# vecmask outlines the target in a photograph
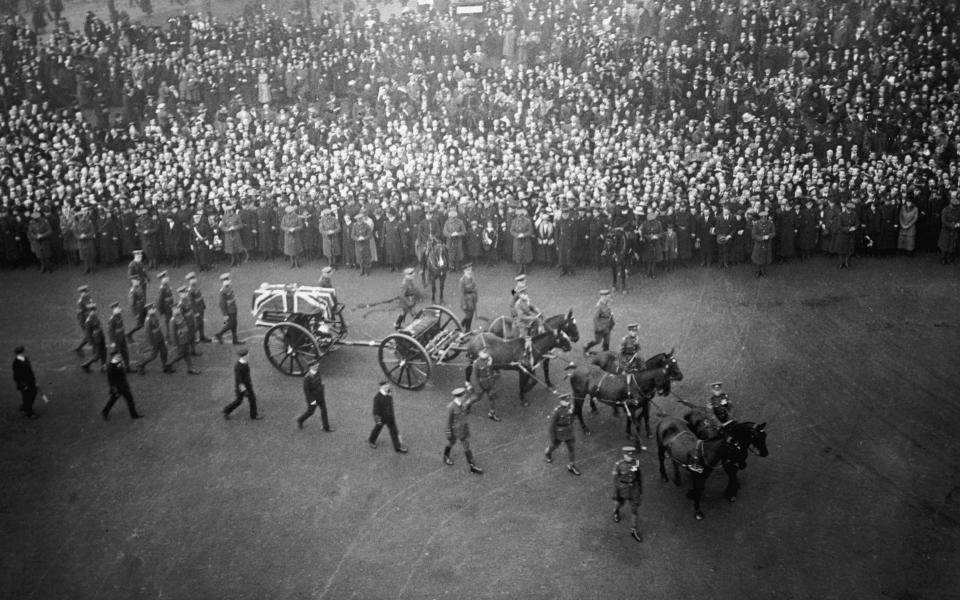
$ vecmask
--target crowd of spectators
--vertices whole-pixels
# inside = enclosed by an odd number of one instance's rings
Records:
[[[335,257],[348,266],[358,261],[355,229],[373,231],[373,259],[394,266],[413,260],[423,228],[448,236],[465,256],[478,260],[599,262],[605,229],[657,221],[668,236],[639,237],[645,258],[713,263],[721,250],[731,263],[748,259],[751,243],[749,221],[766,210],[776,226],[774,254],[784,259],[837,250],[837,239],[850,237],[859,254],[940,249],[942,262],[951,262],[957,250],[960,127],[960,8],[952,0],[590,0],[501,0],[487,2],[482,16],[460,16],[446,3],[382,20],[375,11],[311,11],[309,3],[295,15],[280,15],[255,7],[223,23],[206,13],[178,15],[161,28],[134,23],[112,7],[104,21],[92,14],[73,32],[61,21],[42,36],[20,17],[8,17],[0,30],[0,262],[16,266],[39,259],[44,270],[61,261],[110,264],[143,246],[150,261],[194,259],[202,269],[224,250],[234,259],[278,254]],[[857,216],[854,236],[838,231],[844,210]]]

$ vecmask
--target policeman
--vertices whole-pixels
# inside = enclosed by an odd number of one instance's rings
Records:
[[[459,439],[461,443],[472,474],[482,474],[484,471],[474,463],[469,441],[469,428],[468,419],[470,402],[465,401],[466,388],[457,388],[452,391],[453,398],[447,408],[447,426],[445,434],[447,439],[447,444],[444,449],[443,459],[446,466],[455,464],[450,455],[452,448]]]
[[[167,271],[163,271],[158,274],[160,281],[160,285],[156,305],[157,313],[163,316],[164,320],[164,333],[169,339],[170,333],[170,322],[172,319],[172,312],[175,301],[173,291],[170,286],[170,279]]]
[[[634,323],[627,326],[628,333],[621,340],[619,360],[620,362],[620,368],[623,373],[634,373],[639,370],[639,365],[643,363],[640,354],[640,345],[638,337],[638,325]]]
[[[157,308],[155,304],[151,304],[147,306],[147,315],[145,323],[146,333],[146,339],[150,346],[150,356],[141,362],[137,370],[142,375],[146,374],[145,366],[151,362],[159,356],[162,362],[163,373],[169,373],[174,372],[168,363],[168,351],[164,331],[160,323]]]
[[[722,390],[722,382],[717,382],[710,384],[712,394],[706,402],[707,408],[711,410],[719,423],[721,428],[732,420],[731,415],[732,404],[730,403],[728,395]]]
[[[237,339],[237,327],[238,323],[237,316],[238,311],[234,292],[231,285],[230,273],[225,273],[220,276],[222,284],[219,294],[219,306],[224,318],[224,326],[215,336],[218,343],[223,344],[222,336],[227,332],[231,333],[233,345],[242,345],[246,343]]]
[[[641,503],[643,489],[639,461],[636,448],[631,446],[622,447],[622,457],[615,465],[613,472],[613,499],[616,504],[613,516],[613,521],[619,523],[621,519],[620,509],[625,502],[629,502],[633,517],[631,532],[632,537],[639,542],[643,541],[638,529],[638,510]]]
[[[122,317],[122,309],[119,302],[115,302],[111,304],[112,314],[108,322],[107,333],[113,351],[119,352],[123,359],[127,372],[133,372],[130,366],[129,351],[125,329]]]
[[[575,464],[575,440],[573,424],[574,417],[571,402],[571,393],[560,394],[560,403],[554,410],[550,417],[549,432],[551,443],[545,451],[545,459],[547,463],[552,463],[552,452],[559,447],[561,443],[566,443],[569,459],[567,469],[570,473],[577,476],[581,475]]]
[[[128,297],[131,311],[135,321],[135,327],[126,333],[128,342],[133,342],[133,334],[144,327],[147,315],[146,302],[146,295],[138,277],[130,277],[131,287],[128,293]]]
[[[303,388],[305,399],[307,406],[306,411],[297,418],[297,422],[298,428],[302,429],[305,421],[315,413],[319,406],[323,430],[329,432],[335,431],[329,424],[327,409],[325,401],[325,389],[322,378],[319,372],[319,362],[315,361],[309,365],[308,370],[303,379]]]
[[[400,287],[399,296],[399,303],[402,311],[395,323],[395,329],[400,329],[406,316],[415,314],[415,308],[422,298],[422,294],[420,290],[416,285],[414,281],[415,270],[411,268],[404,269],[404,276]]]
[[[84,325],[86,338],[90,343],[94,353],[90,359],[81,365],[82,369],[89,373],[89,366],[94,362],[99,360],[101,364],[101,371],[106,370],[107,360],[106,340],[101,322],[97,313],[97,308],[96,304],[91,302],[86,306],[87,316]]]
[[[472,364],[470,378],[470,386],[476,397],[471,404],[485,398],[489,400],[490,406],[487,417],[493,421],[498,422],[502,421],[495,411],[495,401],[496,395],[494,387],[499,377],[499,372],[493,369],[492,358],[487,348],[481,348],[477,357]]]
[[[77,311],[76,313],[78,324],[82,331],[84,336],[74,351],[78,354],[82,355],[84,346],[91,343],[87,335],[86,326],[86,321],[88,313],[88,308],[93,302],[89,292],[89,286],[85,284],[77,288],[80,295],[77,301]]]
[[[191,320],[194,335],[199,335],[199,341],[203,343],[208,343],[213,341],[205,335],[205,320],[204,316],[206,305],[202,295],[198,280],[194,272],[189,272],[186,277],[188,288],[188,298],[190,305],[190,310],[189,314],[185,312],[185,316]]]
[[[588,343],[584,347],[584,353],[588,354],[591,348],[596,345],[602,343],[602,347],[603,351],[608,351],[610,343],[610,335],[615,324],[614,318],[610,306],[611,292],[608,288],[599,292],[600,296],[596,306],[596,310],[594,318],[594,340]]]
[[[461,322],[462,327],[466,331],[470,331],[475,313],[479,297],[476,283],[474,279],[473,267],[471,263],[467,263],[463,268],[463,274],[460,280],[461,298],[461,308],[464,312],[464,316]]]

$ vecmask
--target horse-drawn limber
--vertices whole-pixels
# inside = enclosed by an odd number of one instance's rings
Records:
[[[252,310],[257,326],[267,328],[263,343],[264,351],[270,363],[278,370],[290,376],[302,376],[311,364],[340,346],[378,347],[378,361],[385,376],[398,387],[411,390],[421,389],[429,380],[434,366],[446,364],[457,358],[464,349],[465,334],[456,315],[444,306],[432,305],[421,310],[411,323],[380,340],[347,340],[348,327],[343,314],[345,306],[337,301],[335,289],[295,284],[264,284],[254,292]]]

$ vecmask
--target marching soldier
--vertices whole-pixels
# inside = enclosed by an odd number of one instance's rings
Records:
[[[178,290],[179,300],[177,306],[188,329],[190,350],[189,354],[193,356],[198,356],[201,354],[196,351],[196,323],[191,301],[189,298],[189,289],[185,286],[181,286]]]
[[[622,448],[623,456],[615,465],[613,472],[613,484],[614,488],[613,499],[616,504],[613,516],[613,521],[619,523],[621,519],[620,509],[625,502],[629,502],[633,517],[632,522],[631,535],[637,542],[643,542],[642,537],[638,529],[638,512],[643,492],[640,466],[636,448],[631,446]]]
[[[97,306],[93,303],[87,304],[87,316],[84,324],[87,340],[90,344],[93,350],[93,355],[89,360],[81,365],[82,369],[89,373],[89,366],[99,359],[102,371],[106,369],[107,359],[106,341],[101,322],[97,313]]]
[[[619,359],[620,369],[623,373],[633,373],[639,370],[639,364],[643,363],[640,353],[641,348],[638,336],[638,324],[634,323],[627,326],[627,333],[621,340]]]
[[[322,378],[319,372],[319,362],[314,362],[309,365],[308,371],[303,380],[303,389],[307,406],[306,411],[297,418],[297,422],[298,428],[302,429],[305,421],[314,414],[319,406],[322,422],[323,430],[329,432],[336,431],[329,424],[326,404],[325,401],[325,390]]]
[[[145,375],[147,365],[159,356],[161,360],[162,368],[164,373],[171,373],[173,370],[168,363],[168,351],[164,332],[157,314],[158,312],[155,304],[151,304],[147,306],[147,315],[145,324],[146,334],[146,339],[150,346],[150,353],[149,357],[142,361],[137,369],[140,375]]]
[[[76,315],[79,326],[84,336],[74,351],[78,354],[82,355],[84,346],[91,343],[87,336],[86,325],[86,321],[89,310],[89,306],[93,303],[92,298],[90,295],[88,285],[84,284],[77,288],[80,295],[77,301],[77,310]]]
[[[732,420],[730,415],[732,407],[728,396],[722,389],[722,382],[716,382],[709,385],[713,394],[706,401],[707,408],[711,410],[721,427],[721,428]]]
[[[368,439],[369,446],[376,450],[378,437],[384,425],[388,428],[394,448],[397,453],[407,453],[408,449],[402,443],[396,422],[392,395],[389,382],[385,380],[380,382],[378,391],[373,400],[373,413],[375,424]]]
[[[406,316],[415,314],[416,307],[422,298],[422,294],[420,290],[416,285],[414,281],[415,270],[411,268],[404,269],[404,277],[400,286],[399,299],[400,307],[402,311],[395,323],[395,329],[401,329]]]
[[[170,334],[170,322],[172,319],[172,315],[174,303],[174,294],[170,286],[170,280],[167,271],[162,271],[158,276],[160,280],[160,284],[156,306],[157,312],[164,317],[164,334],[169,340]]]
[[[147,284],[150,280],[145,267],[142,261],[143,255],[143,250],[133,250],[133,258],[128,266],[128,277],[132,278],[134,277],[138,278],[145,292],[147,288]]]
[[[223,344],[222,335],[228,331],[231,333],[233,345],[242,345],[246,343],[237,339],[237,327],[238,323],[237,316],[238,311],[234,292],[232,288],[229,273],[224,273],[219,277],[223,283],[220,291],[219,304],[220,310],[224,317],[224,326],[215,336],[218,343]]]
[[[188,374],[200,374],[199,370],[193,367],[191,357],[192,352],[191,350],[194,343],[194,335],[187,318],[183,315],[181,303],[173,307],[173,317],[171,323],[171,339],[174,345],[177,349],[177,357],[168,363],[168,367],[172,370],[173,365],[182,359],[186,364]]]
[[[575,464],[575,439],[573,423],[574,417],[571,401],[571,394],[566,393],[559,396],[560,403],[554,410],[550,418],[549,432],[551,443],[545,451],[545,459],[548,464],[553,461],[552,454],[562,443],[566,443],[569,459],[567,469],[570,473],[577,476],[581,475]]]
[[[264,418],[258,414],[256,399],[252,384],[249,364],[247,358],[248,350],[244,348],[238,351],[238,359],[234,366],[235,386],[235,400],[226,406],[223,410],[224,419],[229,419],[232,412],[241,405],[244,398],[248,399],[251,420],[259,420]]]
[[[195,272],[189,272],[186,277],[188,285],[188,297],[190,304],[191,313],[193,317],[193,325],[195,333],[199,335],[199,341],[203,343],[208,343],[213,341],[205,335],[205,317],[204,317],[206,305]]]
[[[132,276],[131,281],[131,287],[128,293],[131,311],[135,320],[135,327],[127,333],[127,340],[132,343],[133,339],[133,334],[144,327],[147,315],[146,302],[146,297],[144,289],[140,285],[140,279]]]
[[[122,355],[115,350],[107,367],[107,377],[110,393],[108,401],[102,410],[101,414],[104,420],[108,420],[110,410],[121,395],[125,400],[131,419],[139,419],[144,415],[138,414],[126,374],[129,369],[125,368]]]
[[[471,404],[487,398],[491,404],[487,417],[493,421],[498,422],[502,421],[495,411],[495,403],[496,395],[494,387],[499,377],[499,372],[493,369],[492,358],[487,348],[481,348],[477,357],[472,363],[469,382],[475,397]]]
[[[453,398],[447,408],[447,426],[446,430],[447,444],[444,449],[443,458],[445,465],[455,464],[450,455],[452,449],[458,440],[461,442],[471,473],[482,474],[483,470],[474,463],[469,441],[470,436],[468,420],[470,402],[465,402],[464,397],[466,393],[465,388],[457,388],[452,391]]]
[[[114,302],[111,306],[112,310],[112,314],[108,322],[108,337],[113,352],[119,352],[123,358],[124,364],[128,372],[131,372],[129,356],[129,351],[125,329],[122,317],[122,309],[119,302]]]
[[[478,302],[478,292],[476,283],[474,279],[473,268],[472,264],[469,263],[463,266],[463,275],[460,280],[461,298],[461,308],[464,312],[464,316],[461,322],[464,331],[470,331]]]
[[[602,351],[609,351],[610,341],[610,336],[615,323],[610,306],[611,291],[608,289],[600,290],[600,296],[596,306],[596,310],[594,318],[594,340],[587,343],[584,347],[584,353],[589,354],[591,348],[596,345],[602,343]]]

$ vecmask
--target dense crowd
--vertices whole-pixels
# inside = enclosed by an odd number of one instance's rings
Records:
[[[204,270],[220,257],[236,262],[252,256],[326,257],[341,265],[410,263],[430,235],[448,239],[454,262],[508,260],[551,264],[598,263],[609,228],[637,231],[637,255],[650,264],[674,260],[723,265],[747,260],[755,242],[753,219],[768,212],[775,232],[768,254],[785,259],[820,252],[878,254],[939,248],[942,263],[954,260],[960,223],[958,5],[950,0],[846,0],[570,1],[489,1],[482,16],[462,17],[446,5],[380,20],[376,12],[298,12],[294,19],[254,8],[225,23],[204,14],[178,16],[162,28],[142,26],[111,9],[106,21],[90,14],[76,32],[61,22],[45,37],[14,16],[0,27],[0,260],[10,267],[38,260],[45,271],[60,261],[110,264],[142,247],[149,262],[193,260]]]

